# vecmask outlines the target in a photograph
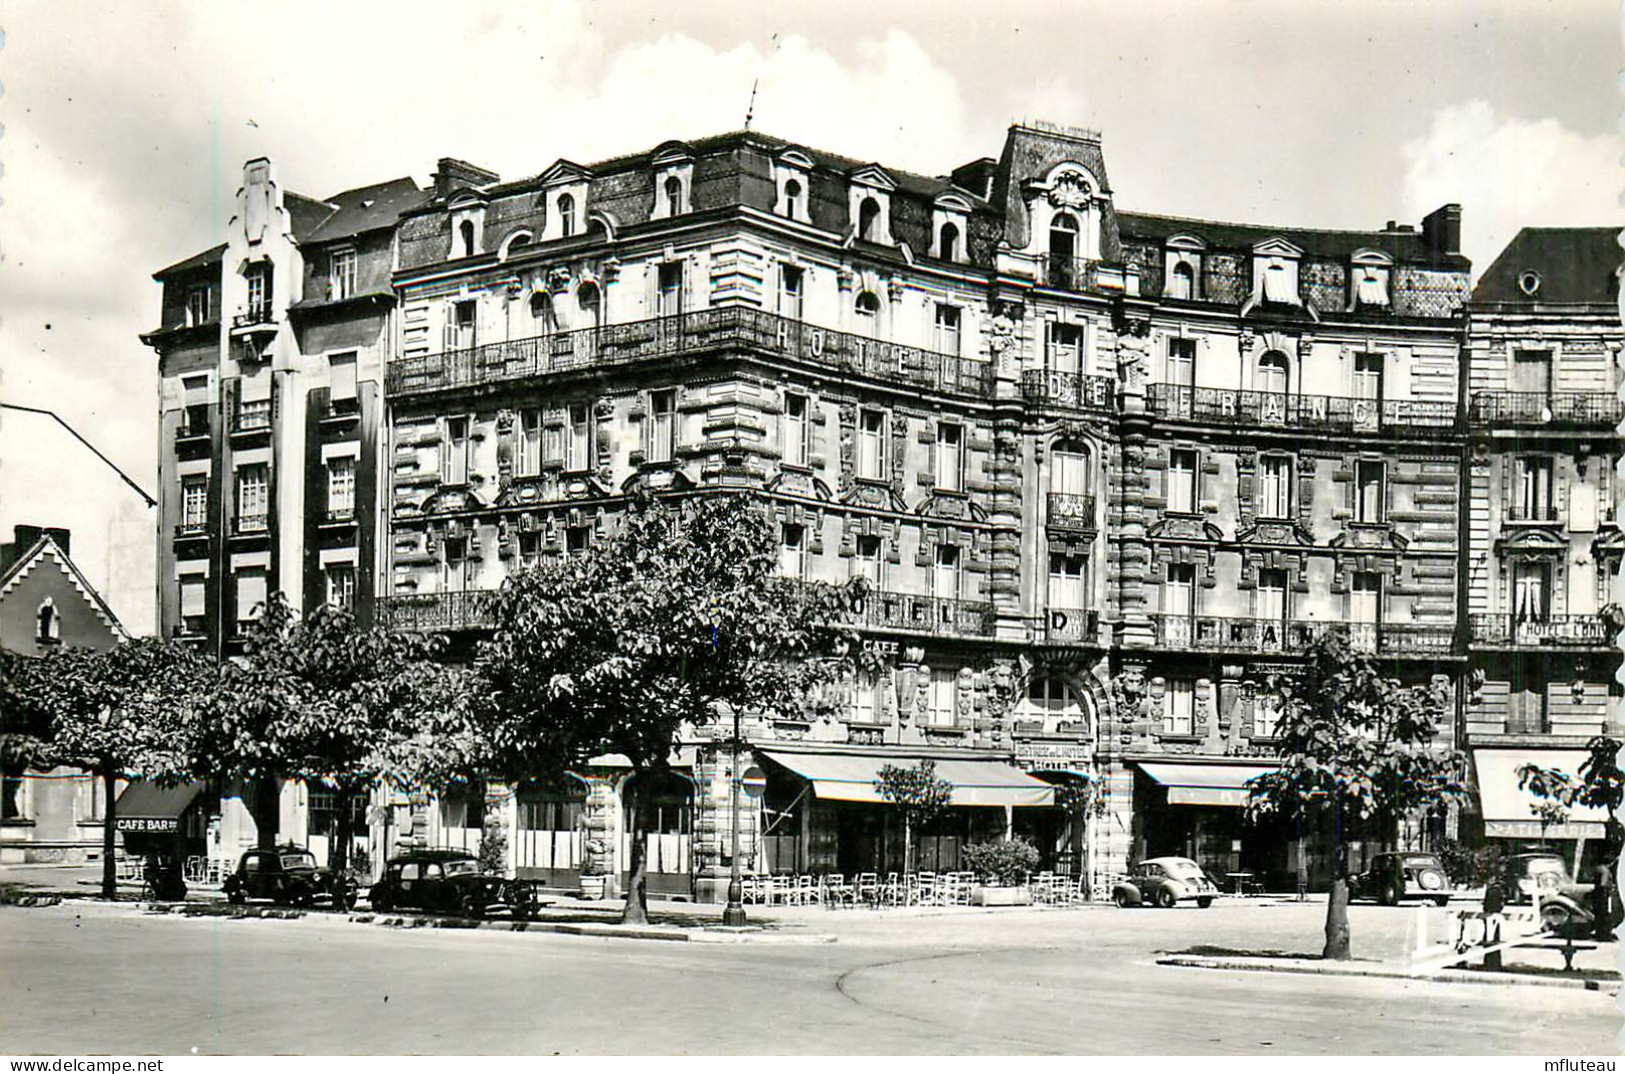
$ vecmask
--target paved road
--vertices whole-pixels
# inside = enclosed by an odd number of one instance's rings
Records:
[[[1313,950],[1322,907],[1296,906],[1124,911],[1105,909],[918,917],[860,912],[802,914],[793,925],[838,933],[836,944],[720,946],[483,931],[389,930],[329,918],[294,921],[175,918],[137,915],[131,909],[70,905],[0,912],[0,1052],[311,1053],[1098,1053],[1613,1054],[1618,1018],[1608,995],[1567,989],[1457,985],[1181,969],[1153,965],[1154,953],[1197,945]],[[1357,949],[1369,953],[1402,947],[1411,912],[1357,906],[1353,922]]]

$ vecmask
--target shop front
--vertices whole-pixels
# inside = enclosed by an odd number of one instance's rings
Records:
[[[912,860],[904,867],[904,830],[896,809],[878,793],[874,784],[885,764],[909,768],[922,758],[916,756],[792,751],[781,749],[757,752],[769,776],[761,860],[757,867],[763,871],[826,874],[957,871],[962,868],[961,853],[966,844],[1008,837],[1021,827],[1016,817],[1038,812],[1053,813],[1054,787],[998,759],[935,758],[935,774],[952,786],[950,806],[943,814],[914,834]]]
[[[1591,877],[1602,855],[1606,809],[1575,805],[1561,818],[1549,818],[1544,824],[1536,809],[1543,801],[1519,785],[1519,769],[1528,764],[1564,772],[1578,784],[1580,769],[1590,755],[1583,749],[1476,748],[1472,752],[1485,843],[1515,853],[1545,850],[1563,855],[1572,877],[1584,882]]]
[[[1296,891],[1301,883],[1315,891],[1329,883],[1329,872],[1312,823],[1290,817],[1248,818],[1249,780],[1275,770],[1270,764],[1139,762],[1134,791],[1138,832],[1136,860],[1165,856],[1190,857],[1227,891]]]
[[[121,837],[125,854],[131,857],[145,857],[152,854],[184,861],[188,857],[207,855],[210,812],[205,783],[190,781],[167,787],[146,780],[129,783],[116,800],[115,827]]]

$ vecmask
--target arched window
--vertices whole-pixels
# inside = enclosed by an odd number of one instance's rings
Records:
[[[575,234],[577,230],[575,203],[572,195],[566,193],[559,196],[557,204],[560,221],[560,237],[569,237]]]
[[[602,305],[600,289],[597,284],[589,281],[581,284],[577,291],[577,304],[583,316],[582,325],[590,327],[599,327],[602,323]]]
[[[801,181],[791,178],[784,183],[784,214],[794,217],[798,214],[799,204],[803,191]]]
[[[683,185],[681,179],[676,176],[670,176],[664,182],[664,193],[666,201],[666,215],[675,216],[683,213]]]
[[[959,243],[960,235],[959,228],[954,223],[944,223],[941,228],[939,234],[938,253],[940,258],[946,260],[959,260]]]
[[[866,241],[879,241],[878,228],[880,213],[880,204],[874,197],[867,197],[860,203],[859,212],[859,236]]]
[[[1286,394],[1290,389],[1290,371],[1288,361],[1285,355],[1278,351],[1269,351],[1261,357],[1258,364],[1258,378],[1255,386],[1257,391]]]
[[[472,256],[475,252],[475,228],[472,221],[465,220],[460,223],[459,232],[462,244],[462,256],[467,257]]]
[[[1088,445],[1075,441],[1063,440],[1057,442],[1051,453],[1050,492],[1076,496],[1088,494],[1092,490],[1091,455]]]
[[[855,309],[858,316],[871,319],[877,318],[880,310],[880,300],[874,292],[865,290],[858,295],[855,304]]]
[[[1187,262],[1181,261],[1175,265],[1170,279],[1167,293],[1168,297],[1182,299],[1194,299],[1194,273],[1191,265]]]
[[[37,628],[36,641],[48,643],[58,641],[60,637],[60,618],[51,597],[47,597],[38,607],[36,615],[36,622]]]
[[[533,323],[534,334],[539,335],[550,333],[556,330],[558,326],[553,303],[550,295],[544,291],[536,291],[530,299],[530,310]]]

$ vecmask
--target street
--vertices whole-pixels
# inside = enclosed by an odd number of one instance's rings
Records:
[[[69,903],[46,909],[0,909],[0,1051],[11,1053],[803,1053],[1091,1053],[1614,1054],[1618,1015],[1609,994],[1562,988],[1489,986],[1176,968],[1154,965],[1156,954],[1198,946],[1294,952],[1318,950],[1323,904],[1220,904],[1210,909],[1025,911],[928,916],[863,911],[759,913],[782,921],[781,935],[834,933],[837,943],[715,945],[486,931],[388,929],[321,914],[293,921],[143,915],[133,907]],[[1356,957],[1390,956],[1403,948],[1415,910],[1356,905],[1351,915]]]

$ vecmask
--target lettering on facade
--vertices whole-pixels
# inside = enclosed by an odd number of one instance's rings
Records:
[[[174,832],[179,830],[179,822],[177,818],[136,818],[118,817],[116,821],[116,830],[130,832]]]

